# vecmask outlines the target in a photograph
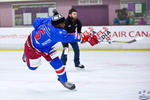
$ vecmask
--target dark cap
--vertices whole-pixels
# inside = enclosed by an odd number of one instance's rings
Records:
[[[52,25],[57,25],[63,22],[65,22],[65,18],[60,14],[58,13],[56,9],[54,9],[53,12],[52,21]]]

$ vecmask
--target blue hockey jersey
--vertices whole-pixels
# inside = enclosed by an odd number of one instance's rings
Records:
[[[67,33],[67,31],[63,29],[57,28],[54,27],[51,23],[51,17],[47,17],[49,18],[36,18],[33,23],[34,30],[32,31],[31,36],[31,41],[33,46],[37,49],[39,50],[37,51],[43,52],[47,54],[48,54],[53,46],[58,42],[79,42],[80,40],[79,38],[78,40],[76,36],[69,33]]]

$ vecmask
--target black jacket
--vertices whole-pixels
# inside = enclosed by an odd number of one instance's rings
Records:
[[[81,33],[82,24],[81,23],[79,19],[77,19],[77,20],[73,22],[72,18],[68,16],[66,20],[65,21],[65,29],[68,33],[72,33],[76,32],[76,28],[77,28],[77,32],[80,33]]]

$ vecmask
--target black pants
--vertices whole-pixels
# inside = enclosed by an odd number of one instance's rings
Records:
[[[71,43],[63,43],[62,42],[63,48],[65,47],[69,47],[69,44],[71,44],[72,47],[74,52],[74,60],[75,66],[78,66],[80,64],[80,60],[79,62],[80,58],[79,58],[80,54],[79,47],[77,42],[72,42]],[[66,65],[67,60],[67,56],[68,55],[64,54],[64,49],[63,51],[61,57],[61,59],[63,63],[63,65]]]

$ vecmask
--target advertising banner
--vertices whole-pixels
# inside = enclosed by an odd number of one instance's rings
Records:
[[[150,26],[90,26],[90,29],[89,26],[86,26],[82,28],[82,32],[90,32],[91,27],[92,28],[94,32],[94,34],[96,34],[99,39],[100,43],[92,47],[89,43],[85,43],[81,44],[79,43],[81,49],[150,49]],[[24,48],[24,44],[29,34],[32,32],[33,28],[0,28],[0,49],[22,49]],[[57,49],[62,49],[62,47],[61,43],[59,43],[55,45]]]

